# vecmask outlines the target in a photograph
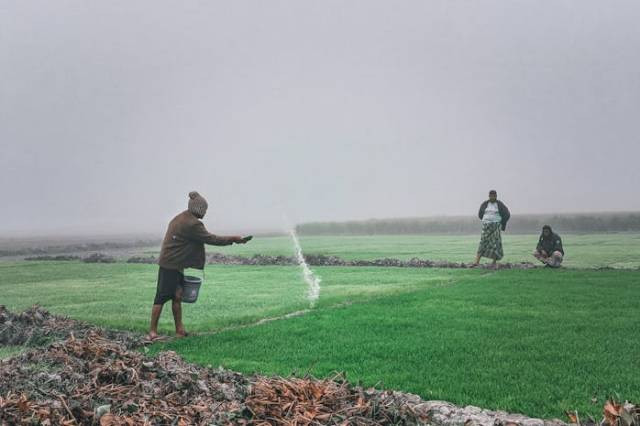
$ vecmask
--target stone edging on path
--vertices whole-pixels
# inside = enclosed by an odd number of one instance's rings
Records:
[[[410,398],[415,397],[416,404],[413,409],[427,417],[430,425],[443,426],[566,426],[568,424],[558,419],[546,420],[531,418],[518,414],[512,414],[501,411],[492,411],[473,406],[460,407],[445,401],[421,401],[418,396],[411,395]]]

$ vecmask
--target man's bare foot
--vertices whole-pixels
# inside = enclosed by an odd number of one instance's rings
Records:
[[[471,263],[469,266],[469,268],[475,268],[479,266],[479,263],[473,262],[475,263]]]
[[[189,335],[184,328],[184,326],[178,326],[180,327],[176,327],[176,338],[181,338],[185,337]]]
[[[155,332],[150,332],[145,336],[147,340],[152,341],[159,339],[159,337],[157,333]]]

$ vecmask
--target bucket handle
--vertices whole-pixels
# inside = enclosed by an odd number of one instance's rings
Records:
[[[203,266],[202,273],[202,284],[204,284],[205,280],[205,269]],[[197,270],[196,268],[187,268],[188,269],[192,269]],[[185,270],[183,276],[186,275],[186,269]]]

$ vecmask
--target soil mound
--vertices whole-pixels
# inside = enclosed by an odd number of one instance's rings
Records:
[[[94,253],[82,259],[82,261],[86,263],[115,263],[118,261],[112,256],[101,253]]]
[[[315,266],[377,267],[422,268],[436,268],[465,269],[473,267],[471,263],[455,262],[414,258],[406,260],[394,258],[383,258],[371,260],[347,260],[337,256],[318,254],[305,254],[304,258],[308,265]],[[207,256],[207,263],[212,264],[258,266],[276,265],[283,266],[293,266],[298,265],[297,258],[279,255],[275,256],[258,254],[251,256],[226,255],[221,253],[212,253]],[[25,258],[25,260],[81,260],[87,263],[113,263],[119,261],[108,255],[98,253],[82,258],[75,256],[37,256]],[[537,266],[529,261],[519,263],[498,263],[495,267],[488,263],[476,266],[481,269],[533,269]],[[151,256],[133,256],[127,259],[126,263],[149,264],[158,264],[158,258]]]
[[[393,258],[385,258],[370,260],[347,260],[339,257],[319,254],[305,254],[304,259],[311,266],[387,267],[428,268],[441,268],[464,269],[473,267],[470,263],[443,261],[438,261],[416,258],[405,260]],[[227,255],[220,253],[212,253],[207,256],[207,264],[242,265],[251,266],[256,265],[263,266],[267,265],[294,266],[299,264],[295,257],[262,255],[258,254],[249,257],[245,256]],[[519,263],[499,263],[494,267],[488,263],[479,265],[479,269],[532,269],[537,267],[533,263],[527,262]],[[133,256],[126,261],[130,263],[136,263],[157,264],[157,258],[150,256]]]
[[[24,260],[29,261],[71,261],[80,260],[81,258],[80,256],[72,255],[57,255],[53,256],[49,255],[41,255],[39,256],[35,256],[25,257]]]

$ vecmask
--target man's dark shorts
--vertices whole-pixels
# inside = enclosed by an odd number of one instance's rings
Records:
[[[159,266],[157,289],[154,301],[154,305],[162,305],[168,301],[175,299],[176,291],[183,285],[184,275],[180,271],[168,269]]]

